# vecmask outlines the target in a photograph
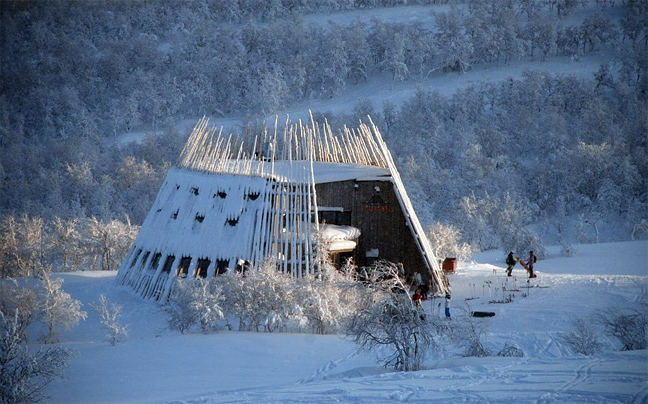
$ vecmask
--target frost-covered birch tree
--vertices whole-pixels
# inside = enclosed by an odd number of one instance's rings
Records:
[[[94,310],[100,315],[101,323],[105,330],[107,339],[113,347],[117,342],[125,340],[128,334],[127,327],[121,324],[120,321],[121,314],[123,307],[117,303],[109,302],[105,295],[101,293],[99,303],[93,305]]]
[[[362,288],[360,306],[355,313],[351,314],[346,324],[344,334],[361,349],[376,353],[380,362],[385,366],[391,366],[398,370],[409,371],[422,369],[428,353],[436,348],[434,328],[430,319],[426,319],[424,313],[412,301],[405,285],[400,278],[398,269],[393,263],[381,262],[366,272],[366,281],[357,285]]]
[[[59,326],[69,330],[87,317],[87,313],[81,310],[82,304],[79,300],[74,299],[66,292],[62,290],[63,278],[53,278],[46,276],[40,281],[40,310],[42,314],[42,320],[47,328],[47,333],[44,337],[45,343],[53,343],[57,341],[57,329]]]
[[[44,398],[44,389],[53,381],[63,376],[63,372],[67,365],[72,352],[64,347],[41,347],[35,352],[27,346],[24,334],[21,329],[21,314],[17,311],[12,315],[6,315],[0,310],[0,403],[31,403],[40,401]]]

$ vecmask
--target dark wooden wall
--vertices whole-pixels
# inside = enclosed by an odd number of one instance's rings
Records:
[[[318,205],[322,207],[340,207],[351,212],[351,223],[332,223],[336,224],[349,224],[360,229],[361,235],[354,253],[354,262],[359,266],[366,266],[372,263],[366,256],[366,252],[377,248],[379,252],[379,258],[404,265],[406,277],[415,272],[420,273],[423,280],[429,282],[431,275],[425,265],[422,256],[417,247],[411,231],[407,225],[392,183],[387,181],[359,181],[351,180],[347,181],[317,184],[316,188]]]

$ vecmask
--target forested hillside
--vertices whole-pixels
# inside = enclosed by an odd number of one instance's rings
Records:
[[[648,229],[648,114],[647,99],[648,1],[637,1],[388,1],[238,1],[6,1],[1,3],[0,138],[0,204],[4,257],[11,237],[30,245],[15,223],[40,224],[43,235],[54,234],[57,217],[70,228],[96,222],[106,225],[115,219],[141,224],[170,165],[174,164],[187,133],[178,133],[177,122],[206,115],[244,117],[252,124],[241,130],[254,130],[271,115],[314,100],[335,103],[337,94],[380,79],[419,89],[406,101],[359,97],[344,115],[315,109],[315,119],[328,119],[334,127],[354,123],[370,114],[385,136],[404,176],[407,187],[425,225],[443,224],[461,232],[464,241],[478,249],[540,246],[545,242],[598,242],[600,232],[613,239],[642,238]],[[530,70],[521,77],[465,85],[450,95],[437,94],[420,84],[433,77],[439,80],[486,66],[495,69],[529,61],[576,60],[598,54],[604,61],[592,76],[552,74]],[[430,22],[355,18],[350,22],[336,22],[336,16],[388,8],[396,15],[411,6],[425,10]],[[118,135],[133,131],[149,133],[139,142],[122,146],[113,141]]]

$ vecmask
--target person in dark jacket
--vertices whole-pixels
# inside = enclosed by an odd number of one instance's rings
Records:
[[[538,258],[534,255],[533,251],[530,251],[529,259],[527,263],[529,275],[529,278],[535,278],[536,276],[534,272],[534,265]]]
[[[507,256],[506,260],[507,268],[506,270],[507,276],[512,276],[512,270],[516,263],[518,262],[519,258],[514,256],[512,251]]]

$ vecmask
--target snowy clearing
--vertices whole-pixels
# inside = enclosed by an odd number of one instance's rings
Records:
[[[112,286],[116,272],[81,272],[60,274],[65,280],[63,288],[84,303],[89,318],[70,332],[62,334],[63,344],[77,350],[65,380],[51,384],[47,391],[51,403],[164,403],[172,404],[211,403],[374,403],[443,401],[449,403],[645,403],[648,399],[648,350],[620,352],[616,341],[602,335],[603,352],[589,357],[574,354],[559,340],[559,332],[570,331],[572,321],[612,306],[641,310],[647,302],[648,280],[648,241],[576,246],[581,254],[571,258],[559,257],[558,248],[549,248],[549,258],[535,264],[539,276],[528,285],[519,264],[513,271],[514,277],[507,278],[504,273],[503,254],[494,250],[474,256],[476,262],[460,264],[456,273],[450,276],[453,292],[452,321],[466,321],[462,312],[468,303],[474,309],[496,312],[490,323],[487,345],[496,354],[507,343],[515,343],[526,355],[522,358],[493,357],[464,359],[450,343],[441,355],[429,359],[428,370],[413,372],[396,372],[377,366],[372,354],[357,353],[354,346],[340,337],[295,333],[280,334],[236,332],[182,335],[166,330],[165,316],[156,303],[142,300],[129,288]],[[98,316],[89,305],[98,301],[101,293],[124,307],[122,322],[130,327],[128,340],[113,347],[104,338]],[[439,301],[429,300],[423,303],[430,316],[441,312]],[[514,296],[511,303],[488,303],[510,295]]]

